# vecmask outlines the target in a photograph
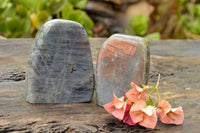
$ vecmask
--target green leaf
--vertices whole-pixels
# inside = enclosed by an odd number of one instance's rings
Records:
[[[9,31],[8,30],[6,27],[6,23],[4,21],[0,21],[0,32],[4,34],[5,34]]]
[[[134,35],[134,32],[130,29],[132,28],[127,28],[129,27],[125,28],[125,33],[130,35]]]
[[[144,88],[146,85],[142,83],[141,86]]]
[[[50,0],[49,3],[50,1],[49,6],[49,12],[52,14],[56,14],[60,12],[65,6],[66,4],[66,0]]]
[[[50,15],[48,11],[46,10],[42,10],[44,11],[40,11],[37,16],[38,18],[39,23],[43,24],[44,23],[48,20]]]
[[[160,40],[161,36],[159,32],[156,32],[149,34],[144,37],[145,39],[150,40]]]
[[[200,25],[200,20],[196,19],[194,21],[189,24],[189,29],[187,30],[190,30],[193,34],[197,34],[200,35],[200,27],[199,23]]]
[[[181,5],[185,4],[187,1],[188,0],[178,0],[178,3]]]
[[[27,16],[28,10],[22,5],[18,5],[16,8],[16,14],[20,16],[21,17],[26,17]]]
[[[189,13],[189,15],[193,15],[194,11],[193,12],[194,8],[193,10],[194,5],[191,3],[187,3],[186,6]]]
[[[85,6],[87,2],[87,0],[81,0],[77,3],[76,3],[75,7],[81,9],[83,9]]]
[[[21,28],[24,32],[25,33],[29,33],[31,28],[31,23],[29,18],[26,18],[22,20],[22,23]]]
[[[39,0],[27,0],[29,4],[29,8],[32,7],[32,8],[34,11],[34,12],[38,13],[40,10],[41,1]]]
[[[7,6],[3,12],[1,16],[1,18],[4,18],[13,17],[17,14],[15,12],[15,8],[13,4],[12,3],[8,3]]]
[[[198,5],[195,5],[195,7],[194,11],[196,16],[200,18],[200,4],[196,4]]]
[[[69,20],[75,21],[80,23],[81,20],[79,16],[78,12],[72,11],[74,12],[70,12],[67,18]]]
[[[148,18],[144,15],[138,15],[133,18],[129,19],[129,23],[131,26],[136,35],[142,36],[146,34],[148,29],[149,18]]]
[[[49,0],[41,0],[40,10],[48,10],[50,5],[50,4]]]
[[[62,9],[61,15],[62,13],[62,18],[67,19],[68,19],[69,14],[74,11],[73,6],[71,4],[67,4],[63,10]]]
[[[21,19],[17,17],[16,17],[9,19],[6,23],[6,28],[9,29],[10,32],[14,32],[17,31],[18,27],[19,29],[19,25],[21,25]]]
[[[5,10],[9,1],[10,0],[0,0],[0,14]]]
[[[147,102],[146,103],[148,107],[148,105],[155,106],[155,103],[154,105],[153,101],[150,97],[149,95]]]
[[[75,5],[80,1],[78,0],[68,0],[68,2],[72,4],[73,6],[77,6]]]
[[[189,16],[187,15],[181,15],[180,19],[183,24],[185,24],[189,22]]]
[[[89,37],[92,37],[93,35],[93,31],[91,30],[87,30],[86,28],[86,31]]]
[[[78,13],[79,13],[82,20],[82,23],[81,23],[84,27],[86,30],[90,30],[94,27],[94,23],[90,17],[88,16],[86,12],[79,10]]]

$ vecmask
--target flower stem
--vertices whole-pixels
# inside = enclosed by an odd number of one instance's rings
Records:
[[[160,79],[160,75],[159,73],[157,83],[155,88],[157,92],[157,104],[158,106],[158,102],[160,101],[160,95],[158,89]]]
[[[156,88],[154,88],[148,93],[148,98],[151,94],[155,89]]]

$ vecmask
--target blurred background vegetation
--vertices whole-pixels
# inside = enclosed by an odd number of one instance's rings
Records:
[[[0,32],[6,37],[20,37],[25,36],[30,37],[28,36],[34,37],[37,31],[42,24],[51,19],[55,19],[55,18],[71,20],[81,23],[87,31],[88,35],[92,36],[92,29],[94,25],[93,21],[91,19],[87,14],[87,13],[82,10],[86,4],[87,0],[67,0],[69,1],[63,0],[0,0]]]
[[[91,0],[0,0],[0,35],[8,38],[29,37],[34,37],[38,30],[42,24],[49,20],[58,18],[63,19],[72,20],[81,23],[86,30],[89,36],[100,37],[107,37],[114,33],[124,33],[134,35],[142,36],[148,39],[154,40],[163,39],[185,39],[189,38],[196,39],[200,39],[200,0],[125,0],[97,0],[99,1]]]

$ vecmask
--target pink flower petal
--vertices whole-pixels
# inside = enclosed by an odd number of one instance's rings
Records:
[[[158,107],[160,107],[164,112],[166,114],[171,110],[171,106],[168,101],[164,100],[163,100],[159,102]]]
[[[139,92],[143,92],[144,91],[143,88],[141,88],[136,85],[135,86],[137,91]]]
[[[128,98],[125,103],[124,109],[125,107],[125,112],[129,112],[132,105],[132,103]]]
[[[160,118],[161,122],[167,124],[174,124],[179,125],[183,123],[184,117],[184,113],[182,109],[182,107],[177,107],[179,108],[174,108],[170,110],[167,114],[164,113],[162,109],[157,109],[157,113]]]
[[[156,112],[160,119],[163,119],[161,118],[165,117],[165,115],[166,115],[162,109],[158,108],[156,111]]]
[[[153,113],[151,116],[145,115],[143,121],[139,122],[140,125],[143,126],[147,128],[151,128],[151,129],[155,128],[155,127],[157,123],[157,117],[155,109]]]
[[[140,100],[141,99],[146,100],[148,97],[148,95],[144,92],[143,92],[140,94],[141,96]]]
[[[170,122],[172,124],[174,124],[179,125],[183,123],[184,117],[184,113],[181,106],[180,107],[171,109],[170,114],[170,118],[172,118]]]
[[[104,109],[109,113],[112,114],[112,113],[115,109],[113,101],[111,101],[111,102],[103,105]]]
[[[123,108],[119,109],[115,109],[112,113],[112,115],[119,119],[121,121],[124,117],[125,112]]]
[[[129,84],[133,87],[135,87],[135,83],[133,82],[132,82]]]
[[[132,106],[130,110],[131,111],[138,111],[145,107],[146,106],[146,102],[144,100],[140,100],[136,102],[132,105]]]
[[[151,116],[153,115],[155,109],[156,108],[152,106],[148,106],[146,107],[141,109],[146,115]]]
[[[113,94],[114,100],[113,100],[115,108],[120,109],[124,106],[124,96],[120,98],[116,98],[118,97],[114,94],[114,91]]]
[[[131,118],[129,113],[128,112],[124,120],[122,121],[125,123],[129,125],[136,125],[138,123],[134,123]]]
[[[132,82],[131,84],[133,87],[133,88],[129,90],[126,94],[127,98],[131,100],[132,102],[136,102],[141,99],[146,100],[148,96],[147,95],[145,92],[145,89],[143,89],[139,87]]]
[[[141,111],[132,111],[134,112],[130,111],[129,113],[131,118],[134,123],[137,123],[143,120],[144,113]]]

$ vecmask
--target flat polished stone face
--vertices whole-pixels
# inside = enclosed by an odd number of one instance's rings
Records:
[[[115,34],[106,40],[100,50],[98,58],[97,69],[96,81],[97,85],[97,103],[98,105],[102,105],[112,101],[113,97],[112,93],[114,92],[118,97],[124,96],[126,92],[130,89],[130,82],[133,82],[140,86],[142,83],[146,84],[148,79],[149,65],[149,47],[147,42],[143,39],[139,37],[124,35],[119,34]]]
[[[66,103],[87,102],[91,101],[93,94],[94,81],[93,80],[93,69],[92,60],[89,41],[88,40],[87,34],[82,26],[78,23],[72,21],[55,19],[57,20],[52,20],[44,24],[39,31],[36,36],[29,55],[28,60],[27,70],[26,77],[26,92],[25,96],[27,101],[31,103]]]

